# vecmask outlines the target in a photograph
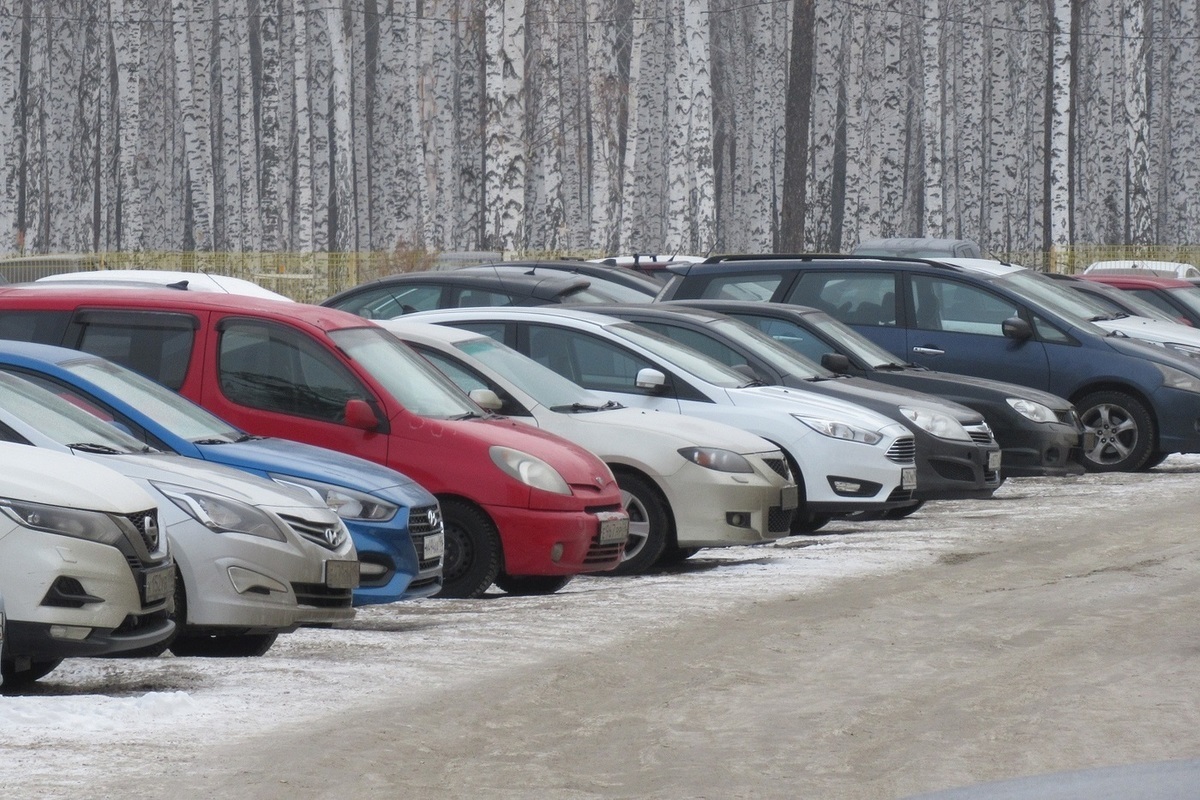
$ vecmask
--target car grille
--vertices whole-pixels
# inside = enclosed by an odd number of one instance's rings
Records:
[[[585,565],[608,564],[614,564],[619,563],[624,543],[612,543],[600,544],[598,531],[590,544],[588,551],[582,560]],[[607,505],[605,506],[594,506],[585,508],[586,513],[595,514],[600,512],[621,511],[620,505]]]
[[[763,461],[769,468],[789,482],[792,480],[791,472],[785,458],[764,458]]]
[[[768,516],[768,531],[771,533],[790,532],[792,518],[794,515],[794,509],[784,509],[781,507],[771,507]]]
[[[891,446],[886,453],[886,457],[890,460],[897,463],[913,463],[915,458],[916,448],[915,439],[910,436],[903,436],[898,438]]]
[[[411,509],[409,513],[409,531],[413,537],[421,536],[442,531],[442,522],[439,507],[436,505]]]
[[[328,523],[311,521],[297,516],[280,514],[279,516],[299,535],[328,549],[334,550],[343,542],[346,534],[341,525],[336,523]]]
[[[157,515],[157,509],[150,509],[143,512],[127,515],[123,517],[130,522],[139,534],[151,553],[155,552],[159,546],[160,532]]]
[[[890,494],[887,500],[890,503],[912,501],[912,490],[907,490],[899,488],[895,488]]]
[[[319,583],[310,583],[292,582],[292,588],[299,604],[304,605],[323,608],[349,608],[352,604],[352,590],[331,588]]]
[[[976,425],[964,426],[973,442],[981,444],[991,444],[995,441],[991,430],[986,424]]]

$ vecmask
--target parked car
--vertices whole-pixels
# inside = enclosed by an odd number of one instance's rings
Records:
[[[407,313],[443,308],[490,306],[515,306],[615,302],[617,297],[593,287],[590,280],[581,276],[561,274],[528,274],[481,267],[467,267],[448,271],[438,270],[398,274],[370,281],[339,293],[323,301],[321,305],[346,311],[370,319],[391,319]]]
[[[1046,276],[1020,266],[981,260],[930,260],[837,256],[775,257],[767,255],[717,258],[674,274],[661,299],[740,299],[792,303],[820,308],[905,360],[935,369],[1014,382],[1064,397],[1075,405],[1086,428],[1096,435],[1095,445],[1083,455],[1088,469],[1107,471],[1144,469],[1177,452],[1200,452],[1200,362],[1164,347],[1133,340],[1129,333],[1106,331],[1090,321],[1096,306]]]
[[[792,511],[798,506],[798,492],[782,451],[762,438],[716,422],[631,409],[600,398],[531,359],[484,335],[400,318],[380,324],[425,357],[485,407],[574,441],[602,458],[617,478],[631,522],[624,560],[614,573],[636,574],[702,548],[763,543],[789,534]]]
[[[8,688],[33,682],[52,671],[64,658],[109,655],[158,645],[172,636],[175,626],[169,616],[169,601],[173,594],[175,569],[161,525],[157,503],[143,488],[111,469],[66,454],[0,442],[0,583],[5,599],[0,608],[0,681]]]
[[[491,273],[495,275],[518,275],[541,276],[551,275],[580,277],[589,281],[591,289],[608,297],[610,302],[651,302],[663,286],[662,280],[628,269],[603,263],[565,259],[552,261],[517,261],[462,268],[473,273]]]
[[[902,361],[856,331],[817,309],[798,305],[718,300],[667,301],[661,305],[681,304],[721,312],[757,328],[780,343],[836,372],[869,378],[877,382],[941,397],[972,408],[984,416],[1003,452],[1001,474],[1007,477],[1038,477],[1082,474],[1082,449],[1092,446],[1074,407],[1061,397],[1012,383],[932,370]]]
[[[105,420],[156,449],[240,469],[286,485],[303,487],[334,508],[349,528],[359,558],[360,580],[354,591],[355,606],[431,596],[441,589],[444,537],[436,498],[408,477],[372,462],[336,451],[279,438],[251,436],[176,393],[142,375],[105,359],[65,348],[0,339],[0,370],[29,380]]]
[[[1085,267],[1084,274],[1129,274],[1156,275],[1165,277],[1188,278],[1200,278],[1200,268],[1188,263],[1182,262],[1135,259],[1127,260],[1111,260],[1094,262]]]
[[[451,325],[492,336],[603,398],[615,400],[630,407],[695,416],[732,425],[763,437],[785,452],[803,499],[793,518],[793,532],[816,530],[834,515],[887,510],[912,505],[917,479],[914,458],[916,446],[909,429],[861,406],[784,387],[767,387],[686,346],[636,325],[579,309],[548,306],[523,309],[482,308],[429,311],[413,319]]]
[[[1083,274],[1071,275],[1056,273],[1045,273],[1046,277],[1059,282],[1072,291],[1086,296],[1088,300],[1096,309],[1094,316],[1114,319],[1126,316],[1142,317],[1160,322],[1179,324],[1178,321],[1157,307],[1149,304],[1140,298],[1104,283],[1084,279]]]
[[[863,240],[853,248],[852,254],[860,256],[936,257],[983,258],[982,251],[979,244],[969,239],[956,239],[924,237],[876,238]]]
[[[138,482],[159,501],[161,527],[169,539],[177,570],[174,595],[175,636],[169,647],[176,655],[255,656],[265,653],[279,635],[305,625],[326,625],[353,618],[351,591],[357,585],[359,569],[353,544],[343,523],[327,505],[308,493],[214,464],[156,452],[64,399],[9,373],[0,375],[0,440],[55,450],[99,462]]]
[[[611,570],[619,564],[629,528],[619,489],[609,469],[595,455],[556,436],[486,413],[424,360],[377,325],[335,309],[246,297],[168,291],[83,290],[34,284],[0,289],[0,337],[68,346],[108,358],[158,381],[250,433],[288,438],[360,456],[404,472],[439,498],[445,533],[444,582],[440,596],[476,597],[494,584],[511,593],[555,592],[577,573]]]
[[[786,386],[866,407],[910,429],[916,443],[917,486],[912,495],[915,500],[988,498],[1001,485],[1001,451],[982,415],[972,409],[911,390],[896,389],[861,378],[839,377],[749,325],[715,311],[668,304],[628,306],[596,306],[591,310],[640,325],[699,351],[766,384]]]
[[[1157,308],[1169,317],[1171,321],[1200,328],[1200,286],[1188,280],[1149,276],[1110,275],[1100,272],[1081,276],[1083,280],[1108,285],[1134,296]]]
[[[629,255],[617,255],[591,260],[596,263],[628,269],[653,279],[660,283],[665,283],[668,269],[673,265],[678,264],[695,263],[703,261],[705,257],[675,253],[671,254],[661,253],[652,254],[640,253],[634,253]]]
[[[288,297],[260,286],[252,281],[218,274],[192,271],[141,269],[116,269],[112,270],[89,270],[60,273],[39,278],[35,282],[44,283],[48,282],[103,286],[110,285],[153,286],[165,287],[183,291],[202,291],[223,294],[234,294],[289,301]]]

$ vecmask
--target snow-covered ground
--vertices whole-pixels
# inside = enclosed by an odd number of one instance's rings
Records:
[[[306,721],[346,712],[348,704],[367,704],[378,690],[429,697],[492,672],[510,671],[554,654],[595,652],[617,639],[670,624],[673,619],[766,598],[819,592],[833,582],[870,580],[872,576],[913,568],[1036,524],[1042,528],[1072,525],[1084,510],[1200,491],[1200,456],[1174,456],[1152,473],[1095,475],[1059,480],[1009,480],[991,501],[931,503],[906,521],[856,524],[834,523],[818,536],[788,538],[769,546],[703,551],[676,571],[632,578],[579,577],[555,596],[528,598],[491,595],[479,600],[432,600],[361,609],[352,624],[333,630],[303,630],[281,638],[266,656],[256,659],[175,658],[67,661],[27,693],[0,698],[0,797],[73,796],[97,775],[148,776],[162,764],[146,755],[168,747],[174,759],[212,743],[227,743],[263,733],[265,726],[299,726]]]

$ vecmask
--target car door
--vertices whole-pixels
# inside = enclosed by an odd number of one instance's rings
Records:
[[[903,297],[899,289],[899,275],[893,270],[847,270],[815,270],[802,273],[781,301],[787,303],[811,306],[825,311],[831,316],[852,327],[902,359],[906,344],[906,332],[903,327]]]
[[[276,322],[231,316],[219,320],[205,370],[212,376],[203,386],[201,404],[235,425],[254,434],[276,436],[319,445],[387,464],[387,421],[382,412],[387,407],[338,356],[334,348],[299,329]],[[346,402],[353,398],[365,400],[380,418],[380,428],[370,431],[345,423]]]
[[[609,399],[614,399],[626,406],[679,413],[678,379],[665,367],[618,343],[585,331],[537,323],[519,325],[518,333],[518,350],[570,380]],[[660,390],[638,388],[636,384],[638,373],[644,369],[655,369],[666,375],[666,387]]]
[[[963,281],[952,276],[914,273],[907,275],[906,290],[910,310],[905,359],[932,369],[1007,381],[1046,390],[1049,383],[1049,361],[1042,337],[1056,338],[1057,331],[1046,323],[1036,319],[1021,303],[1008,296],[976,283]],[[1020,316],[1035,328],[1035,336],[1023,341],[1004,336],[1002,325],[1004,320]]]

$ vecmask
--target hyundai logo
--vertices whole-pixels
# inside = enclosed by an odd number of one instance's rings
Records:
[[[159,530],[156,519],[155,514],[147,514],[143,519],[143,529],[142,534],[151,551],[157,550],[159,542]]]

